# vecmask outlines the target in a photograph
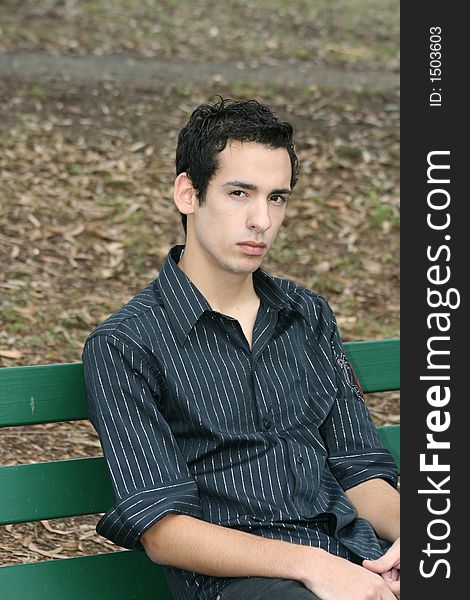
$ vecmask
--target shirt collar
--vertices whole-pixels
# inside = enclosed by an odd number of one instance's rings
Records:
[[[163,303],[179,342],[183,344],[196,323],[205,312],[212,312],[210,305],[202,294],[177,265],[184,250],[184,246],[180,245],[172,247],[167,256],[157,281]],[[253,274],[254,287],[262,302],[279,311],[286,308],[295,308],[286,292],[277,284],[275,280],[261,269],[257,269]]]
[[[170,321],[180,343],[183,344],[192,329],[204,312],[212,310],[204,297],[177,265],[185,247],[180,245],[172,248],[166,258],[158,279],[161,296]]]
[[[261,269],[257,269],[253,274],[253,281],[255,289],[261,301],[267,304],[277,310],[288,308],[292,306],[289,296],[285,293],[272,277]]]

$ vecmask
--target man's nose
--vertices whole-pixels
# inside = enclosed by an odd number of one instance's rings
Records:
[[[271,225],[271,219],[269,211],[269,205],[264,198],[259,200],[254,200],[250,206],[247,221],[248,228],[260,233],[266,231]]]

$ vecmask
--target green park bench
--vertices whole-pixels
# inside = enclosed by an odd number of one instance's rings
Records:
[[[0,566],[0,599],[7,600],[170,600],[171,596],[161,567],[151,562],[142,551],[118,551],[86,556],[56,559],[31,563]],[[103,457],[93,457],[0,467],[0,525],[21,523],[83,515],[92,515],[105,512],[115,499]],[[0,427],[20,427],[34,424],[87,419],[82,363],[72,363],[0,368]],[[399,390],[399,339],[345,343],[345,349],[365,393]],[[385,445],[390,449],[399,467],[400,451],[400,433],[399,424],[379,427],[379,432]]]

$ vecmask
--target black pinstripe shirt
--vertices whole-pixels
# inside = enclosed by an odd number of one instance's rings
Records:
[[[177,265],[182,247],[173,247],[157,279],[91,333],[83,354],[90,418],[99,434],[117,498],[96,528],[102,535],[127,548],[140,547],[139,537],[164,514],[181,513],[262,536],[321,547],[332,553],[353,560],[379,557],[390,544],[379,540],[369,522],[359,519],[343,491],[371,478],[383,478],[396,485],[396,466],[389,452],[383,448],[345,356],[331,309],[323,298],[290,281],[274,278],[259,270],[254,273],[255,289],[261,301],[250,348],[237,321],[214,311]],[[228,581],[167,567],[168,581],[176,600],[208,600]]]

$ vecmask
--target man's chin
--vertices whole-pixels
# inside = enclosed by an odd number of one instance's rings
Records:
[[[246,276],[250,275],[256,271],[261,265],[262,261],[262,257],[252,257],[248,260],[239,261],[229,264],[225,264],[225,270],[229,271],[235,275]]]

